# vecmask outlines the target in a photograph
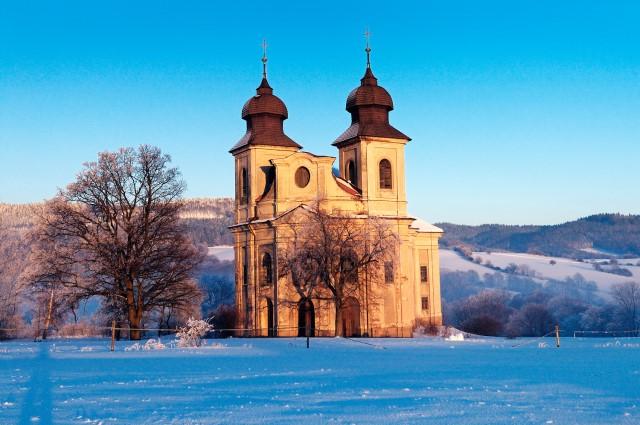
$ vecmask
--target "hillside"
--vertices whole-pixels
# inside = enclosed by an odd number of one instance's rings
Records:
[[[234,205],[234,200],[230,198],[195,198],[185,200],[185,206],[180,215],[192,239],[197,243],[209,246],[220,245],[227,245],[233,243],[227,227],[233,223]],[[23,235],[36,223],[38,211],[42,207],[43,203],[23,204],[12,204],[0,203],[0,228],[13,235]]]
[[[441,242],[444,247],[467,246],[472,250],[500,250],[580,259],[613,256],[623,257],[627,256],[640,257],[640,215],[598,214],[557,225],[525,226],[490,224],[475,226],[461,225],[449,223],[437,223],[445,232]]]
[[[186,205],[181,213],[181,217],[185,224],[191,237],[196,243],[208,246],[223,245],[229,245],[233,243],[233,239],[227,227],[234,223],[234,200],[230,198],[198,198],[185,200]]]

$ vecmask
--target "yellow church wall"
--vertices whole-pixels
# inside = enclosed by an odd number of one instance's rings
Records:
[[[370,276],[369,298],[360,297],[360,332],[375,336],[410,337],[417,321],[425,320],[441,325],[440,283],[438,247],[439,233],[420,232],[410,227],[413,220],[407,216],[404,159],[405,140],[360,137],[357,142],[339,148],[339,166],[342,176],[346,177],[346,163],[352,158],[360,167],[355,185],[362,194],[348,193],[346,181],[341,183],[332,175],[335,158],[315,155],[292,148],[280,148],[264,146],[250,146],[234,154],[236,163],[236,200],[240,199],[241,168],[248,169],[249,195],[246,203],[236,202],[236,226],[232,228],[236,261],[236,304],[238,308],[238,327],[251,329],[242,335],[267,336],[273,324],[269,322],[268,298],[273,304],[273,319],[277,322],[278,336],[298,336],[298,301],[300,297],[287,277],[277,277],[277,246],[287,239],[286,226],[279,223],[277,217],[303,204],[313,207],[317,204],[323,211],[380,217],[387,221],[397,234],[399,241],[395,261],[393,284],[386,284],[380,276]],[[332,302],[314,299],[316,336],[329,336],[334,334],[335,311]],[[266,285],[261,284],[261,260],[264,252],[270,252],[273,263],[274,284]],[[389,160],[392,166],[392,189],[379,189],[379,162],[383,159]],[[309,184],[301,189],[295,182],[295,172],[300,166],[309,169]],[[267,175],[264,171],[269,167],[275,168],[275,184],[266,192]],[[420,267],[423,263],[428,266],[429,282],[425,285],[420,282]],[[422,311],[422,296],[429,297],[429,310]],[[246,281],[244,275],[245,247],[246,247]]]
[[[404,156],[405,140],[361,137],[357,143],[350,145],[346,145],[340,148],[341,172],[344,176],[347,160],[359,156],[359,163],[365,165],[358,170],[361,184],[363,202],[365,202],[367,210],[371,215],[384,215],[403,216],[407,214],[405,181]],[[390,161],[392,168],[392,189],[380,189],[379,184],[380,179],[379,172],[379,164],[382,159],[386,159]]]
[[[297,148],[262,146],[250,146],[242,150],[235,153],[236,173],[236,199],[240,199],[241,172],[243,167],[248,171],[248,189],[249,191],[246,203],[237,202],[236,211],[237,222],[243,222],[255,216],[256,199],[262,194],[266,184],[266,175],[265,170],[272,165],[270,160],[290,156]],[[262,205],[263,208],[262,213],[272,216],[274,213],[274,205],[272,201],[270,210],[264,208],[265,204]]]

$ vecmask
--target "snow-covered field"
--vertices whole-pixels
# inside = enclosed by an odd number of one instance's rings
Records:
[[[457,342],[425,338],[421,339],[311,339],[311,349],[307,350],[302,339],[237,339],[210,341],[211,346],[197,349],[171,348],[159,351],[125,351],[130,342],[119,342],[115,353],[108,352],[108,340],[80,340],[37,343],[23,341],[0,342],[0,424],[159,424],[276,423],[281,424],[370,423],[513,424],[640,424],[640,342],[632,339],[563,339],[561,349],[556,349],[552,341],[487,339]]]
[[[627,267],[626,263],[636,264],[635,259],[629,260],[619,260],[621,266],[629,270],[633,274],[632,278],[594,270],[592,263],[582,262],[560,257],[551,257],[531,254],[502,252],[473,252],[473,258],[480,257],[483,262],[490,261],[493,265],[503,268],[512,263],[519,265],[525,265],[536,272],[540,278],[561,280],[579,273],[587,280],[595,282],[601,291],[608,291],[612,284],[634,281],[640,282],[640,267],[635,265]],[[452,250],[440,249],[441,269],[452,270],[476,270],[481,276],[485,273],[495,273],[496,271],[489,268],[464,259]],[[556,264],[551,265],[551,260],[555,260]]]

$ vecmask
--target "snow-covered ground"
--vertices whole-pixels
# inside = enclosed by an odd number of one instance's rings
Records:
[[[552,341],[487,339],[456,342],[425,338],[421,339],[311,339],[311,349],[307,350],[302,339],[237,339],[210,341],[213,346],[196,349],[171,348],[159,351],[124,351],[132,342],[119,342],[115,353],[108,352],[108,340],[80,340],[37,343],[22,341],[0,343],[0,424],[170,424],[267,423],[290,424],[362,423],[521,424],[640,424],[640,342],[633,339],[563,339],[561,349],[556,349]]]
[[[600,290],[608,291],[613,284],[631,281],[640,281],[640,266],[627,266],[626,263],[637,264],[635,260],[619,260],[621,266],[632,272],[632,278],[594,270],[592,263],[582,262],[560,257],[552,257],[521,253],[499,252],[473,252],[473,258],[480,257],[484,263],[490,261],[493,265],[503,268],[512,263],[519,265],[525,265],[536,272],[540,278],[561,280],[579,273],[587,280],[595,282]],[[495,271],[487,267],[474,263],[463,258],[451,250],[442,249],[440,252],[442,269],[453,270],[476,270],[481,276],[485,273],[495,273]],[[556,264],[552,265],[550,260],[554,260]]]

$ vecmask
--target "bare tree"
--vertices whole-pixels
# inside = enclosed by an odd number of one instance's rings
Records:
[[[512,315],[508,324],[508,334],[511,336],[541,336],[547,334],[553,330],[556,321],[545,305],[541,304],[530,303],[525,305],[518,311]]]
[[[620,318],[620,324],[624,330],[631,330],[638,331],[640,328],[640,285],[634,281],[615,285],[612,286],[611,294],[617,306],[618,314]]]
[[[384,278],[382,273],[385,263],[395,261],[398,242],[397,236],[383,219],[349,215],[335,212],[327,213],[320,208],[320,202],[313,208],[306,208],[307,213],[299,215],[300,219],[291,225],[293,237],[289,239],[289,243],[283,243],[278,257],[281,263],[281,275],[289,275],[294,286],[302,299],[328,299],[333,302],[335,313],[335,336],[343,336],[343,308],[345,302],[350,296],[361,300],[366,289],[363,276],[366,272],[370,283],[374,283]]]
[[[36,269],[30,276],[30,282],[39,287],[62,287],[72,290],[76,299],[85,299],[95,296],[101,297],[111,310],[125,312],[130,329],[130,339],[140,339],[145,315],[162,308],[189,310],[200,301],[201,293],[191,276],[203,256],[187,237],[179,220],[179,215],[182,205],[181,196],[185,187],[177,168],[169,168],[170,158],[157,148],[144,145],[137,149],[123,148],[116,152],[102,152],[96,162],[87,163],[75,181],[48,203],[35,234],[41,248],[34,257]]]
[[[512,313],[512,309],[508,305],[510,298],[509,293],[499,290],[486,290],[478,294],[469,297],[452,305],[453,322],[463,330],[470,333],[483,335],[496,336],[502,334],[509,317]]]
[[[311,309],[309,305],[311,298],[331,300],[321,289],[321,269],[320,258],[310,237],[312,230],[310,223],[314,222],[308,211],[299,222],[295,219],[296,215],[287,216],[284,220],[287,226],[288,239],[283,240],[279,248],[278,259],[279,270],[278,275],[283,276],[289,276],[292,285],[299,298],[294,300],[283,300],[283,303],[296,304],[304,304],[305,318],[305,325],[304,334],[307,338],[307,349],[309,345],[309,338],[311,334]],[[300,336],[301,328],[297,330]]]
[[[20,283],[19,277],[26,264],[25,260],[28,252],[28,247],[24,240],[24,236],[22,231],[0,221],[0,339],[8,338],[17,336],[22,324],[20,306],[23,295],[23,288]]]

